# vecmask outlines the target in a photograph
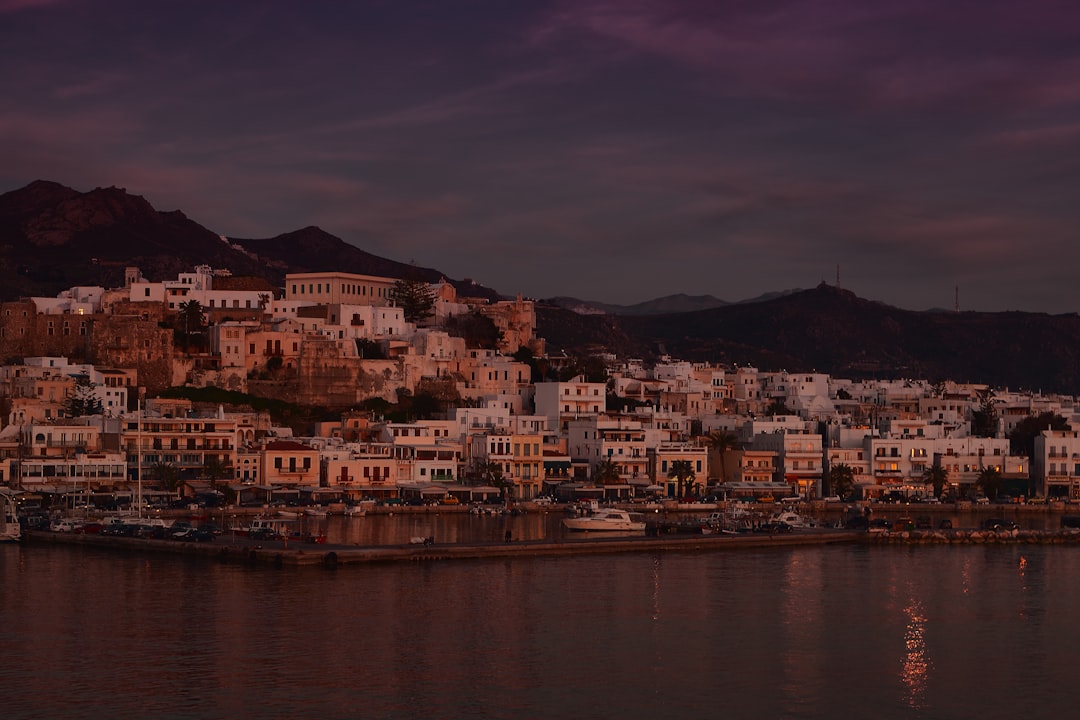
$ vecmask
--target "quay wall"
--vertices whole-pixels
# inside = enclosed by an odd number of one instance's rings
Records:
[[[161,553],[199,557],[218,561],[280,566],[320,565],[331,566],[380,562],[426,562],[469,559],[554,556],[669,551],[690,552],[775,547],[792,547],[856,542],[859,536],[856,532],[839,530],[788,534],[747,533],[735,536],[641,536],[560,541],[517,541],[502,543],[440,543],[357,547],[345,545],[330,545],[289,541],[250,541],[246,538],[225,538],[220,542],[195,543],[166,540],[30,531],[25,534],[24,542],[31,544],[64,544],[135,553]]]

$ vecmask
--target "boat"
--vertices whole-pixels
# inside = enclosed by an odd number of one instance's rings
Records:
[[[315,517],[327,517],[328,513],[327,508],[315,507],[308,507],[303,510],[303,512],[306,516]]]
[[[700,521],[701,533],[706,535],[723,534],[737,534],[742,530],[748,529],[748,524],[745,512],[727,511],[729,512],[713,512]]]
[[[344,514],[350,517],[361,517],[367,515],[367,508],[361,505],[351,505],[345,507]]]
[[[563,520],[563,524],[567,529],[575,531],[645,531],[646,524],[642,515],[615,508],[605,508],[598,510],[586,516],[567,518]]]
[[[17,506],[13,497],[6,493],[0,493],[0,542],[18,542],[21,538],[21,526],[17,514]]]
[[[262,539],[287,536],[291,527],[295,525],[296,521],[287,518],[262,516],[253,518],[249,526],[232,529],[233,534],[242,536],[255,537]]]
[[[781,511],[773,514],[769,521],[771,523],[782,523],[794,528],[805,528],[814,527],[815,524],[813,520],[793,511]]]

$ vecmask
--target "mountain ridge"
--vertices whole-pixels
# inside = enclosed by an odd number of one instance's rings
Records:
[[[628,306],[589,304],[602,312],[585,315],[558,305],[573,298],[536,302],[537,334],[545,339],[550,352],[615,353],[623,357],[656,358],[667,355],[694,361],[753,364],[765,370],[816,371],[851,377],[920,377],[985,383],[996,386],[1076,393],[1080,386],[1080,316],[1017,312],[996,313],[902,310],[823,283],[813,289],[770,293],[748,301],[729,303],[710,296],[674,295]],[[158,212],[144,199],[115,186],[82,193],[52,181],[36,181],[23,188],[0,195],[0,299],[54,295],[73,286],[122,287],[125,267],[135,265],[151,280],[172,279],[200,264],[229,269],[234,275],[260,277],[281,288],[286,273],[333,270],[391,277],[416,277],[433,283],[444,276],[438,271],[375,256],[313,225],[265,239],[222,238],[178,211]],[[501,299],[499,291],[465,280],[448,279],[463,296]]]
[[[580,345],[606,349],[628,357],[656,358],[667,354],[685,360],[754,365],[763,369],[803,372],[817,371],[855,379],[905,377],[983,383],[995,386],[1075,393],[1080,386],[1080,315],[1015,312],[1000,313],[911,311],[890,306],[823,283],[818,287],[769,300],[674,315],[632,316],[580,316],[573,322],[562,308],[538,307],[538,331],[554,349]]]
[[[413,277],[433,282],[444,278],[466,296],[498,299],[498,292],[467,280],[448,279],[440,271],[377,257],[313,225],[266,239],[224,238],[188,218],[181,210],[157,211],[141,196],[130,194],[123,188],[99,188],[83,193],[52,181],[38,180],[18,189],[0,195],[0,300],[31,296],[51,296],[78,285],[123,286],[125,266],[137,266],[150,281],[169,280],[202,264],[228,270],[235,275],[255,275],[282,287],[286,273],[332,270],[390,277]]]

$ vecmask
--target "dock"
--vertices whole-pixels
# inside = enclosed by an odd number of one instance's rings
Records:
[[[699,552],[759,548],[790,547],[860,542],[860,533],[846,530],[810,530],[805,532],[777,534],[761,533],[743,533],[736,535],[686,535],[591,537],[554,542],[544,540],[474,543],[443,543],[372,546],[333,545],[280,540],[254,542],[245,537],[220,536],[219,541],[200,543],[41,531],[26,531],[23,542],[31,545],[56,544],[90,547],[129,553],[156,553],[195,557],[221,562],[280,567],[289,566],[336,566],[400,562],[440,562],[454,560],[498,558],[522,558],[644,552]]]

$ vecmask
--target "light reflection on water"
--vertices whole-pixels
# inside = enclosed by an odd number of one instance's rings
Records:
[[[914,709],[922,709],[930,669],[925,637],[925,624],[927,619],[922,613],[920,602],[914,598],[905,609],[908,621],[904,639],[906,652],[903,663],[902,678],[908,689],[907,703]]]
[[[654,718],[722,715],[741,718],[980,718],[1069,716],[1073,710],[1068,692],[1080,628],[1072,610],[1080,575],[1080,552],[1061,546],[868,547],[858,546],[395,564],[337,568],[252,568],[158,555],[131,555],[71,547],[0,547],[0,647],[5,651],[4,717],[227,717]]]

